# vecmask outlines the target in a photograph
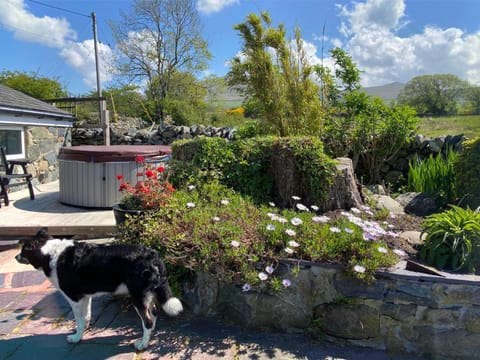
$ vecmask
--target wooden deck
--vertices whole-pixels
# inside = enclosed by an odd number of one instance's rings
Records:
[[[16,238],[34,235],[40,227],[48,226],[50,235],[58,236],[90,237],[95,238],[115,236],[116,230],[115,222],[112,210],[99,210],[70,206],[63,204],[59,201],[59,181],[35,186],[35,200],[30,200],[27,189],[9,193],[10,202],[9,206],[5,206],[2,201],[0,212],[0,238]]]

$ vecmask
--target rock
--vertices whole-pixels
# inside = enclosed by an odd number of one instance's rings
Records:
[[[422,245],[424,241],[421,238],[421,232],[417,231],[405,231],[399,234],[400,239],[401,238],[407,240],[407,242],[413,246],[417,246]]]
[[[414,192],[409,192],[400,195],[395,199],[403,206],[406,213],[418,216],[424,217],[438,212],[439,208],[435,202],[435,200],[424,193]]]
[[[385,195],[387,194],[383,185],[377,184],[373,185],[368,185],[364,187],[372,194]]]
[[[374,200],[376,204],[376,208],[380,210],[385,209],[389,211],[390,213],[395,214],[404,214],[404,209],[402,205],[400,203],[389,196],[385,195],[377,195],[375,194],[371,196]]]

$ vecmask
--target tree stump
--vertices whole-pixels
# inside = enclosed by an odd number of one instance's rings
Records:
[[[350,158],[336,158],[336,173],[329,191],[329,194],[325,202],[319,206],[321,211],[325,212],[326,211],[340,209],[348,209],[361,206],[363,203],[360,193],[358,189],[352,161]]]

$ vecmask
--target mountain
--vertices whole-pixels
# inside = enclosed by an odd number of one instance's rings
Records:
[[[362,87],[360,90],[365,92],[367,95],[379,97],[388,103],[388,102],[396,100],[401,90],[404,88],[405,84],[398,82],[394,82],[392,83],[380,86],[366,87]],[[240,106],[243,99],[241,95],[233,89],[227,87],[226,91],[219,96],[220,100],[225,103],[226,107],[233,107]]]
[[[371,96],[376,96],[381,98],[387,102],[394,100],[396,100],[401,90],[404,88],[405,84],[398,82],[394,82],[392,83],[380,86],[369,87],[361,88],[361,90]]]

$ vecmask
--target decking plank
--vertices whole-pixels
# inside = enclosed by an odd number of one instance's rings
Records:
[[[3,203],[0,209],[0,238],[6,238],[30,236],[35,234],[39,228],[45,226],[49,228],[49,232],[54,236],[110,237],[116,233],[116,229],[113,211],[109,209],[105,210],[100,210],[76,207],[63,204],[59,201],[59,183],[55,182],[35,186],[35,200],[30,200],[27,189],[9,193],[10,205],[5,207]]]

